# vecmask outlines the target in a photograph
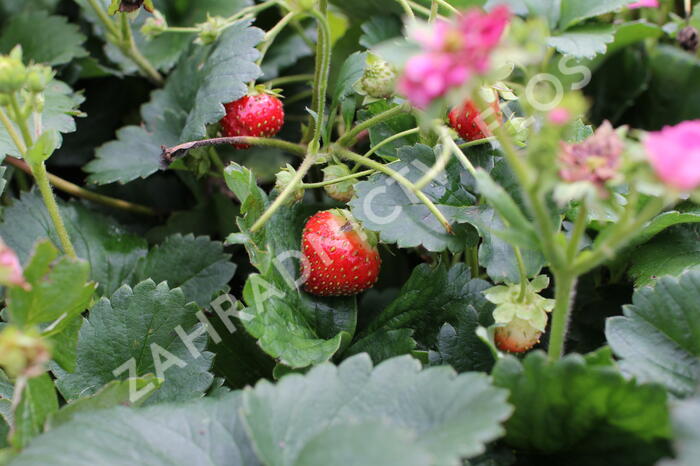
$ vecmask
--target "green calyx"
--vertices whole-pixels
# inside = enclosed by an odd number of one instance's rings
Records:
[[[526,284],[525,293],[522,293],[521,284],[510,284],[495,286],[484,291],[485,298],[496,305],[493,315],[497,325],[505,325],[516,319],[520,319],[527,322],[535,329],[543,332],[547,323],[547,314],[553,310],[555,304],[555,300],[542,297],[538,294],[549,285],[549,278],[545,275],[539,275]]]
[[[326,192],[331,198],[340,202],[346,203],[351,200],[355,193],[354,187],[357,182],[357,179],[346,179],[348,180],[326,185],[324,188]],[[335,164],[329,165],[322,170],[324,175],[323,182],[328,182],[351,175],[351,169],[345,164],[339,163]]]
[[[331,209],[330,212],[334,215],[341,225],[341,231],[354,231],[363,241],[368,247],[375,248],[380,240],[376,232],[365,229],[362,225],[352,214],[348,209]]]
[[[276,179],[275,188],[278,192],[282,192],[292,181],[297,171],[289,164],[287,164],[286,167],[276,174]],[[302,187],[294,190],[289,198],[288,203],[291,204],[301,201],[304,197],[305,191]]]

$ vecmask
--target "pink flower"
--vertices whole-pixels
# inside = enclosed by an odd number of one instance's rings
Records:
[[[452,61],[446,54],[421,54],[410,59],[399,85],[400,92],[408,96],[413,104],[419,108],[425,108],[435,99],[443,95],[452,87],[459,86],[469,77],[470,71],[466,66]]]
[[[29,289],[29,285],[24,278],[22,268],[18,258],[14,251],[8,247],[0,240],[0,285],[17,286],[21,287],[25,289]]]
[[[443,96],[452,89],[463,85],[475,74],[483,74],[489,70],[489,57],[494,48],[498,46],[504,30],[510,18],[510,13],[507,7],[499,6],[490,13],[484,13],[477,9],[469,10],[457,18],[455,22],[436,21],[429,32],[419,33],[413,37],[423,46],[423,52],[409,60],[399,83],[399,90],[407,96],[411,103],[420,108],[425,108],[435,99]]]
[[[571,119],[571,115],[569,111],[565,108],[561,107],[557,107],[550,112],[548,116],[548,120],[553,124],[558,126],[562,126],[568,123]]]
[[[649,133],[645,141],[645,145],[651,164],[659,178],[668,185],[683,191],[692,191],[700,186],[700,120],[682,122],[675,126],[666,126],[661,131]]]
[[[630,9],[649,8],[658,8],[659,6],[659,1],[657,0],[642,0],[635,2],[628,5],[626,6]]]
[[[560,170],[559,175],[565,182],[576,182],[587,181],[592,183],[597,187],[601,197],[608,197],[605,188],[605,183],[614,178],[620,165],[620,156],[624,148],[622,142],[610,123],[605,121],[594,134],[581,143],[561,143],[561,151],[559,155]]]

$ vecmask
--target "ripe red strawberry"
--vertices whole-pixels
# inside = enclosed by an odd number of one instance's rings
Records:
[[[474,102],[470,100],[466,100],[463,104],[453,109],[449,114],[449,119],[451,127],[456,130],[461,138],[467,141],[472,141],[482,139],[491,136],[489,129]],[[497,99],[489,105],[496,119],[500,123],[502,120],[502,113]],[[493,121],[490,115],[484,114],[488,122]]]
[[[264,92],[253,95],[249,95],[231,103],[225,104],[226,114],[220,122],[223,134],[227,137],[245,136],[262,137],[272,137],[280,131],[284,123],[284,114],[283,105],[278,97]],[[234,144],[234,148],[245,149],[250,145],[242,144]]]
[[[321,296],[351,296],[372,287],[377,281],[381,265],[381,261],[376,245],[375,235],[362,229],[357,222],[347,210],[334,209],[319,212],[307,220],[302,237],[302,251],[306,259],[302,263],[301,270],[302,276],[308,275],[304,287],[307,292]]]
[[[515,353],[521,353],[530,350],[535,344],[539,343],[542,332],[531,325],[528,321],[515,317],[512,321],[503,326],[496,327],[495,334],[495,341],[496,345],[500,350]]]

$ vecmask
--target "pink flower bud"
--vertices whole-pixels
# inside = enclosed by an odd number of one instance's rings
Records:
[[[571,115],[569,111],[565,108],[561,107],[557,107],[550,112],[548,116],[548,120],[553,124],[558,126],[562,126],[568,123],[571,119]]]
[[[30,286],[26,281],[23,275],[23,271],[18,258],[14,251],[11,249],[0,240],[0,285],[11,286],[18,286],[28,290]]]
[[[692,191],[700,186],[700,120],[682,122],[675,126],[666,126],[661,131],[649,133],[645,141],[645,147],[652,165],[657,175],[662,181],[670,186],[683,191]]]

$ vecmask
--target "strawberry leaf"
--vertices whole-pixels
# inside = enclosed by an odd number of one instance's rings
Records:
[[[345,361],[337,367],[327,364],[313,368],[304,376],[296,374],[285,377],[275,386],[264,380],[244,394],[243,415],[251,437],[262,462],[271,466],[294,465],[312,449],[318,449],[319,438],[333,436],[331,426],[354,425],[382,420],[385,425],[403,429],[414,438],[413,443],[433,458],[428,464],[457,464],[461,458],[469,458],[483,452],[485,443],[501,435],[500,423],[508,416],[510,409],[504,401],[505,392],[493,388],[484,374],[471,373],[458,375],[449,367],[435,367],[422,370],[419,362],[407,356],[391,359],[373,368],[368,355],[357,355]],[[329,464],[365,464],[350,462],[333,463]],[[335,444],[327,444],[326,448],[335,449]]]
[[[694,228],[676,227],[662,234],[645,244],[633,250],[628,254],[630,265],[628,275],[634,280],[635,286],[640,287],[654,284],[657,278],[666,275],[678,276],[687,269],[700,266],[700,230]]]
[[[260,54],[254,46],[264,37],[261,30],[249,27],[250,21],[243,21],[227,28],[217,42],[210,46],[191,46],[188,53],[183,56],[162,90],[155,91],[151,96],[151,101],[141,108],[142,126],[127,126],[117,131],[117,139],[97,149],[95,159],[84,167],[91,174],[88,181],[100,184],[117,182],[125,183],[140,177],[145,178],[161,168],[161,146],[171,146],[184,142],[201,139],[207,135],[205,126],[218,122],[225,114],[224,103],[234,101],[244,96],[247,91],[246,83],[257,78],[261,72],[254,62]]]
[[[53,370],[57,377],[57,387],[68,402],[93,394],[110,381],[154,373],[163,380],[162,387],[146,402],[181,401],[201,396],[212,382],[213,376],[208,372],[211,366],[213,354],[203,351],[207,341],[206,333],[200,335],[191,343],[199,354],[193,355],[175,330],[179,327],[188,335],[192,334],[200,325],[196,316],[197,308],[194,304],[187,304],[183,292],[179,289],[170,290],[166,283],[156,284],[149,279],[136,285],[133,289],[125,285],[115,292],[110,299],[102,298],[92,309],[80,332],[77,365],[74,373],[68,373],[54,366]],[[127,369],[129,363],[136,373]]]
[[[4,27],[0,42],[0,52],[7,53],[16,45],[21,45],[25,62],[33,62],[51,65],[62,65],[68,63],[74,59],[87,56],[87,52],[83,47],[86,37],[81,33],[76,25],[68,23],[67,18],[60,16],[50,16],[46,11],[35,10],[33,11],[26,11],[18,15],[11,17]]]
[[[147,242],[141,237],[130,233],[113,219],[90,210],[80,204],[59,202],[60,211],[79,257],[90,261],[92,280],[98,283],[98,295],[109,296],[124,283],[134,285],[151,277],[155,282],[167,281],[171,288],[182,287],[188,301],[194,301],[201,306],[208,305],[213,295],[225,287],[235,272],[235,265],[229,261],[230,256],[223,253],[223,244],[204,237],[174,235],[166,238],[162,244],[149,250]],[[23,261],[27,260],[37,240],[48,237],[56,244],[60,244],[53,230],[51,221],[38,192],[26,193],[5,210],[7,220],[0,223],[0,235]]]
[[[568,355],[556,362],[550,362],[541,350],[529,353],[522,362],[511,356],[499,360],[493,371],[494,385],[511,390],[509,401],[516,409],[506,424],[507,433],[505,440],[510,446],[547,456],[540,461],[555,464],[592,464],[596,458],[608,464],[637,466],[654,464],[656,459],[665,453],[664,442],[670,435],[666,392],[660,385],[640,385],[623,377],[610,362],[602,363],[593,358],[587,360],[576,354]]]
[[[458,323],[464,313],[471,313],[470,306],[485,314],[487,321],[493,308],[483,296],[481,292],[491,286],[487,281],[472,278],[468,267],[464,264],[458,264],[450,268],[443,264],[433,267],[422,263],[414,269],[409,279],[402,287],[397,298],[388,305],[365,329],[357,342],[348,349],[351,354],[358,347],[366,347],[378,338],[383,338],[383,332],[405,328],[416,329],[413,337],[425,347],[434,347],[437,341],[439,328],[445,322]]]
[[[633,304],[624,307],[624,316],[617,316],[608,319],[606,325],[606,336],[612,349],[621,360],[620,365],[623,370],[643,382],[656,382],[665,386],[675,395],[680,397],[692,395],[700,382],[700,310],[697,305],[700,300],[700,270],[684,272],[680,277],[661,277],[653,287],[640,288],[633,295]]]
[[[50,415],[59,410],[58,398],[53,381],[47,372],[39,376],[29,379],[26,386],[22,392],[20,401],[15,410],[13,419],[14,429],[11,439],[11,443],[15,448],[20,449],[27,445],[31,439],[43,432],[44,424]]]
[[[672,423],[675,436],[674,448],[676,453],[675,460],[666,460],[659,464],[662,466],[692,466],[696,463],[700,453],[700,397],[696,396],[695,397],[675,403],[671,408]]]
[[[169,404],[137,409],[121,407],[80,414],[70,421],[50,431],[35,441],[12,461],[18,465],[52,464],[56,466],[86,464],[148,464],[154,466],[180,466],[200,464],[224,464],[236,466],[259,466],[258,462],[248,440],[238,412],[241,404],[241,392],[234,392],[218,399],[206,398],[179,405]]]
[[[464,207],[474,205],[475,197],[462,186],[468,175],[461,170],[458,160],[452,159],[443,173],[422,190],[453,226],[454,234],[448,234],[440,223],[425,205],[411,193],[386,175],[376,174],[355,186],[357,196],[349,204],[355,217],[368,229],[380,233],[381,240],[386,243],[395,243],[402,248],[422,246],[429,251],[438,252],[448,249],[453,252],[463,251],[467,247],[476,245],[478,240],[476,230],[469,225],[455,224]],[[435,162],[435,153],[430,147],[419,144],[414,146],[401,148],[398,152],[399,160],[388,166],[413,182],[418,181]]]

